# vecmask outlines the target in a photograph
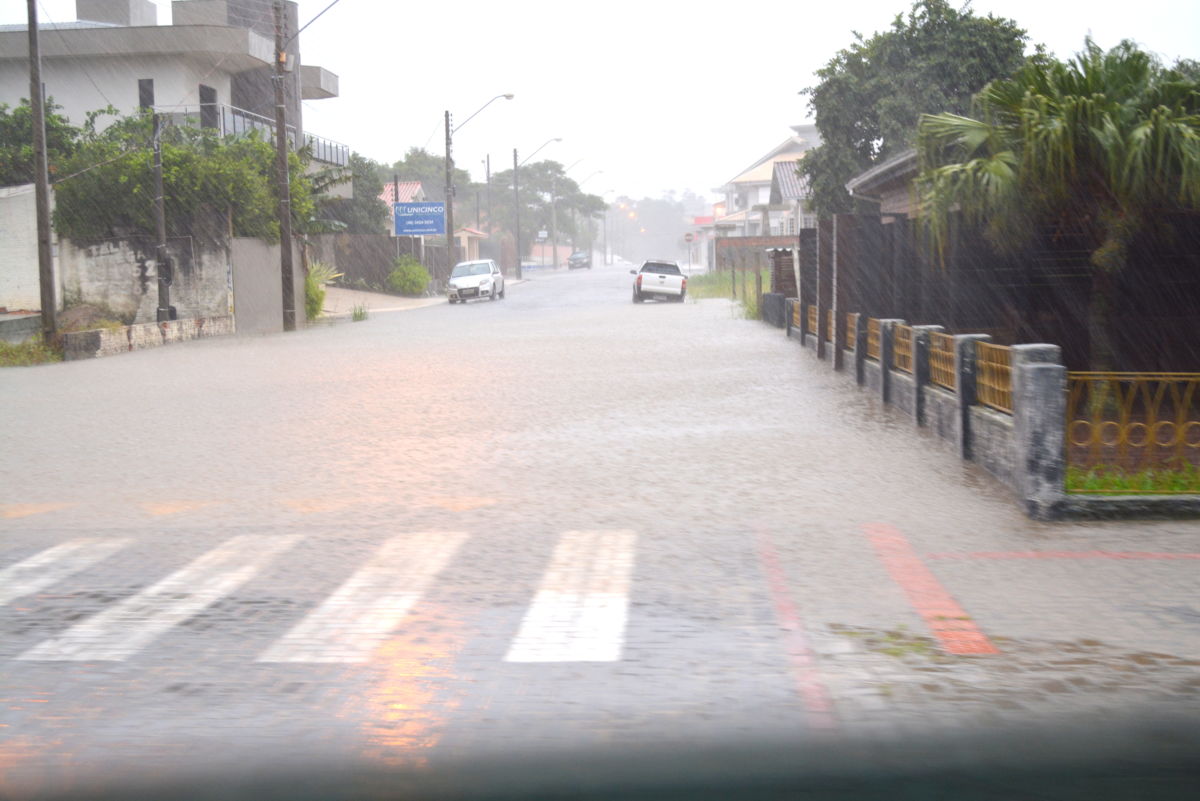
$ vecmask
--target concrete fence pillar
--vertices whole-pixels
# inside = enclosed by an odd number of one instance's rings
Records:
[[[991,336],[982,334],[955,335],[955,358],[956,396],[958,404],[958,450],[963,459],[972,460],[971,419],[970,410],[977,400],[976,379],[976,342],[991,342]]]
[[[867,344],[868,316],[860,313],[857,318],[855,331],[853,333],[855,346],[854,353],[856,383],[861,386],[865,384],[865,367]]]
[[[925,402],[923,388],[930,383],[930,333],[944,331],[944,327],[939,325],[913,326],[912,352],[913,356],[913,373],[915,392],[913,408],[914,423],[918,426],[925,426]]]
[[[891,368],[893,360],[894,334],[894,326],[906,324],[904,319],[886,318],[879,320],[880,326],[880,355],[881,377],[881,398],[884,403],[890,403]]]
[[[1053,519],[1060,514],[1064,503],[1065,458],[1066,368],[1062,365],[1061,350],[1058,346],[1045,344],[1013,345],[1012,352],[1012,372],[1014,451],[1022,502],[1029,517],[1040,520]]]

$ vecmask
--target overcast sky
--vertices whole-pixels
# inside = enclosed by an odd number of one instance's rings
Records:
[[[562,137],[537,155],[575,165],[569,174],[597,195],[609,190],[637,197],[689,189],[706,195],[791,134],[788,126],[809,119],[806,101],[797,92],[813,83],[813,72],[852,40],[852,30],[870,35],[911,5],[907,0],[837,0],[825,3],[765,0],[750,3],[658,0],[607,0],[594,6],[562,0],[463,0],[432,2],[341,0],[302,35],[302,60],[330,69],[340,77],[340,97],[305,103],[305,128],[382,162],[392,162],[414,145],[443,153],[442,114],[446,108],[461,122],[495,95],[512,92],[516,99],[496,101],[455,135],[456,163],[482,181],[482,160],[490,152],[494,171],[511,167],[514,146],[523,158],[550,138]],[[1053,0],[975,0],[975,11],[1011,17],[1060,57],[1076,52],[1089,32],[1105,48],[1130,37],[1168,61],[1200,57],[1200,0],[1070,3]],[[40,14],[54,22],[75,19],[73,0],[42,0]],[[25,21],[25,3],[21,0],[0,0],[0,24]],[[329,4],[329,0],[300,0],[300,18],[305,23]],[[158,0],[160,25],[170,22],[170,1]]]

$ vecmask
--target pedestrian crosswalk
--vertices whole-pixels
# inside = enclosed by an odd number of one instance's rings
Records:
[[[421,531],[396,534],[383,542],[324,599],[275,639],[269,640],[255,658],[258,663],[368,663],[459,558],[471,536],[463,531]],[[631,530],[575,530],[560,534],[533,593],[525,590],[529,603],[503,658],[506,662],[614,662],[622,658],[637,535]],[[300,535],[241,535],[226,540],[143,589],[13,655],[22,662],[122,662],[149,650],[175,628],[243,588],[305,539]],[[89,573],[134,544],[134,538],[82,538],[60,543],[0,569],[0,608],[43,592],[89,588]]]

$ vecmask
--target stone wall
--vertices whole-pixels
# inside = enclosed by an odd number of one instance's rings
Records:
[[[1008,487],[1016,491],[1020,490],[1016,469],[1013,422],[1012,417],[976,404],[969,409],[971,432],[971,447],[972,461],[978,464]]]
[[[41,311],[35,196],[33,183],[19,186],[0,187],[0,307],[15,311],[20,310]],[[61,308],[61,288],[56,276],[54,283],[56,288],[56,300]],[[24,92],[28,94],[28,78]]]
[[[283,328],[281,262],[280,244],[270,244],[258,239],[237,237],[230,241],[233,266],[234,310],[236,333],[241,336],[281,332]],[[293,259],[293,284],[295,293],[296,325],[301,326],[305,323],[304,302],[304,275],[297,247]]]
[[[939,438],[953,444],[957,444],[960,436],[959,407],[958,400],[955,394],[937,386],[929,385],[922,388],[925,401],[924,409],[926,426]]]
[[[889,402],[898,409],[909,415],[916,415],[916,395],[917,389],[915,381],[911,375],[905,372],[897,370],[890,370],[890,379]]]
[[[863,368],[864,376],[864,386],[877,396],[881,395],[883,378],[881,365],[877,361],[869,360],[864,360]]]
[[[83,243],[62,239],[59,255],[65,305],[87,304],[109,309],[115,317],[128,324],[156,322],[158,318],[158,275],[155,260],[155,242],[149,238],[126,238]],[[167,240],[173,268],[169,303],[176,308],[178,319],[223,317],[231,312],[231,255],[228,246],[219,243],[203,244],[191,237],[178,237]]]
[[[64,360],[74,360],[94,358],[157,347],[172,343],[202,338],[233,334],[234,322],[231,315],[213,318],[191,318],[159,323],[148,323],[123,326],[118,328],[93,330],[63,334]]]

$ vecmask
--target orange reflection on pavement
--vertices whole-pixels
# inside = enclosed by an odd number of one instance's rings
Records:
[[[30,504],[0,504],[0,518],[13,519],[34,515],[65,508],[75,505],[74,503],[52,503]]]
[[[138,505],[147,513],[154,516],[165,516],[198,510],[216,503],[216,501],[169,501],[167,502],[143,502]]]
[[[454,672],[454,663],[466,640],[466,633],[460,620],[436,606],[427,604],[425,612],[407,618],[401,631],[379,648],[372,658],[370,669],[375,672],[362,709],[367,759],[391,767],[424,768],[428,763],[428,753],[438,743],[461,696],[461,684]]]

